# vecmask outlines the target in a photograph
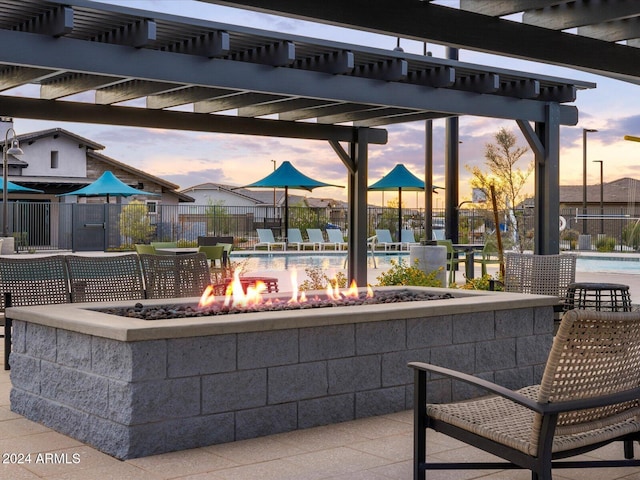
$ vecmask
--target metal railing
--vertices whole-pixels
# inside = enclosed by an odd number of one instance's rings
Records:
[[[133,250],[133,244],[157,240],[176,241],[185,246],[196,244],[199,236],[234,236],[236,248],[251,248],[257,241],[256,228],[272,228],[276,237],[282,238],[284,234],[283,208],[183,204],[177,205],[159,205],[156,211],[150,212],[144,204],[117,205],[113,204],[72,204],[41,202],[11,202],[9,210],[9,228],[16,240],[16,248],[20,251],[54,250],[65,249],[77,251],[90,250]],[[624,251],[638,250],[640,246],[640,222],[638,214],[625,208],[606,209],[603,215],[598,207],[588,210],[585,215],[575,209],[561,209],[564,230],[560,233],[561,249],[577,249],[580,235],[586,230],[592,249]],[[347,235],[347,210],[340,208],[314,208],[293,206],[289,208],[289,227],[300,229],[304,235],[307,228],[339,228]],[[459,241],[481,243],[496,230],[492,211],[471,208],[459,210]],[[395,238],[398,227],[398,208],[368,207],[368,228],[371,235],[379,228],[388,228]],[[404,208],[401,227],[413,230],[416,240],[426,240],[424,209]],[[514,212],[520,225],[519,235],[527,249],[532,247],[534,216],[531,208]],[[436,229],[444,227],[444,210],[434,210],[432,214],[432,227]],[[514,241],[513,231],[504,231],[503,235],[507,244]],[[509,222],[509,215],[503,213],[500,227],[503,231]]]

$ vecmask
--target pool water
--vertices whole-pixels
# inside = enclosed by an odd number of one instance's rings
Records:
[[[576,270],[582,272],[620,273],[631,274],[640,274],[640,258],[635,256],[622,258],[618,257],[611,258],[595,257],[578,257],[576,266]]]
[[[235,254],[235,251],[231,258],[232,263],[241,265],[243,271],[289,270],[294,267],[298,270],[303,271],[307,268],[312,267],[319,267],[324,270],[340,270],[346,268],[345,261],[346,257],[346,253],[321,255],[311,254],[289,254],[249,255]],[[391,261],[400,261],[409,262],[409,254],[405,253],[391,253],[389,254],[376,254],[375,259],[378,268],[386,268],[391,266]],[[367,263],[369,267],[373,267],[372,255],[368,255]]]
[[[245,255],[234,252],[232,262],[242,265],[243,271],[266,271],[270,270],[279,271],[291,270],[294,266],[300,272],[309,267],[319,267],[324,270],[340,270],[345,268],[346,253],[326,254],[271,254]],[[580,272],[591,272],[640,274],[640,257],[636,256],[623,257],[625,258],[615,257],[610,258],[604,257],[578,257],[576,270]],[[399,253],[377,253],[375,257],[378,268],[385,269],[391,266],[392,261],[400,261],[409,262],[409,253]],[[368,255],[368,266],[373,268],[372,257]]]

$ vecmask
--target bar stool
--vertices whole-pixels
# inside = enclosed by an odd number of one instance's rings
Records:
[[[564,310],[579,309],[588,309],[600,311],[609,311],[616,312],[620,311],[631,312],[631,302],[628,285],[609,283],[581,283],[572,283],[568,285],[564,305]]]

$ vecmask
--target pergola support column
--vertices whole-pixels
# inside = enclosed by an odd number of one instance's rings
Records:
[[[367,247],[368,229],[367,206],[368,160],[368,128],[359,128],[357,132],[357,141],[350,144],[351,156],[354,161],[355,169],[353,173],[349,172],[348,185],[349,208],[348,215],[349,232],[348,237],[348,273],[349,283],[354,279],[359,286],[365,286],[367,282]]]
[[[560,235],[559,228],[559,162],[560,138],[559,103],[547,103],[546,112],[546,121],[535,123],[535,132],[543,147],[542,151],[534,148],[535,156],[535,222],[534,253],[539,254],[559,254],[559,239]]]
[[[356,128],[355,135],[356,141],[348,143],[350,150],[348,154],[337,141],[329,140],[330,144],[347,168],[348,178],[347,182],[348,210],[348,282],[355,280],[359,286],[365,286],[367,282],[367,256],[368,220],[367,201],[369,128]]]

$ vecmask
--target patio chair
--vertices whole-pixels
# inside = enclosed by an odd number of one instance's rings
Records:
[[[0,257],[0,307],[4,310],[9,307],[58,304],[69,303],[71,299],[70,294],[68,273],[63,255],[52,255],[52,256],[29,258],[20,258]],[[5,315],[4,336],[4,370],[10,370],[9,358],[12,342],[12,320]]]
[[[256,229],[258,235],[259,241],[255,244],[255,248],[262,246],[266,246],[269,252],[274,246],[277,246],[284,250],[286,249],[286,242],[277,242],[274,237],[273,233],[271,229]]]
[[[197,297],[201,296],[207,286],[211,284],[211,279],[207,259],[204,253],[171,256],[165,255],[153,255],[141,254],[140,258],[146,289],[147,298],[166,298]]]
[[[448,285],[455,283],[455,273],[459,264],[465,260],[461,256],[465,255],[455,251],[453,244],[451,240],[438,240],[437,245],[445,246],[447,249],[447,269],[449,272],[449,276]]]
[[[342,250],[348,248],[348,243],[344,239],[342,232],[338,229],[331,228],[326,230],[328,239],[329,242],[334,244],[335,250]]]
[[[402,242],[395,242],[392,238],[389,229],[376,229],[375,231],[376,243],[383,246],[385,250],[395,249],[398,250],[401,248]]]
[[[288,230],[287,241],[288,245],[295,246],[299,251],[302,247],[303,251],[307,246],[311,246],[315,251],[316,244],[310,241],[304,242],[300,229],[296,228],[289,228]]]
[[[409,250],[411,245],[420,245],[420,243],[416,241],[413,230],[407,229],[402,229],[401,232],[401,249]]]
[[[225,251],[225,247],[222,245],[217,245],[213,246],[199,246],[197,251],[205,254],[208,262],[212,281],[216,284],[221,281],[225,276],[226,270],[224,261]]]
[[[575,282],[577,256],[573,254],[541,255],[512,252],[504,253],[505,269],[504,290],[510,292],[525,293],[556,296],[562,299],[566,296],[568,285]]]
[[[177,242],[173,241],[153,241],[149,243],[151,244],[150,245],[157,249],[162,248],[177,248],[178,246]]]
[[[91,302],[129,300],[136,300],[145,298],[145,293],[142,273],[138,255],[133,254],[125,255],[111,255],[102,257],[92,256],[67,255],[65,259],[69,275],[71,299],[72,302]]]
[[[474,263],[481,263],[481,275],[483,276],[487,275],[487,265],[500,265],[500,260],[499,253],[495,242],[488,240],[490,241],[486,241],[481,252],[480,253],[480,257],[474,257]]]
[[[319,250],[323,250],[327,246],[331,246],[335,243],[325,241],[324,237],[320,229],[307,229],[306,231],[310,242],[312,242],[317,245]]]
[[[135,244],[134,246],[137,254],[156,254],[156,250],[155,246],[146,244]]]
[[[565,315],[553,343],[540,384],[514,391],[486,380],[438,366],[417,362],[408,364],[414,371],[414,480],[425,479],[426,471],[434,469],[530,469],[533,480],[551,480],[553,468],[580,468],[640,466],[640,460],[633,460],[633,441],[640,440],[640,312],[600,312],[585,310],[572,310]],[[426,429],[437,431],[502,458],[507,462],[446,463],[426,461]],[[491,396],[447,404],[427,404],[429,384],[434,375],[460,381],[491,393]],[[555,460],[580,455],[616,441],[623,441],[624,459],[607,461],[589,460],[556,462]]]

